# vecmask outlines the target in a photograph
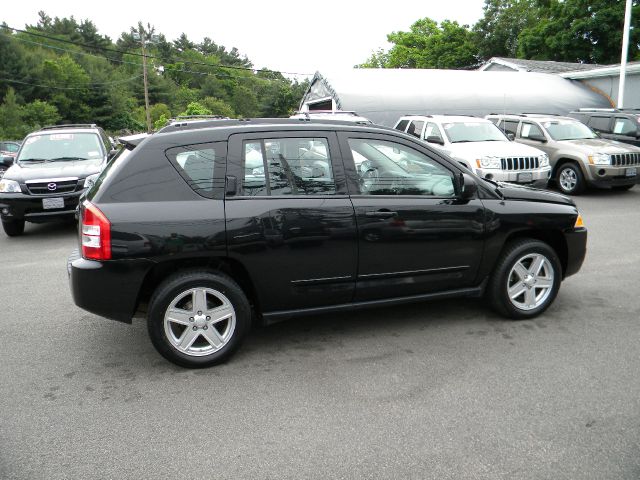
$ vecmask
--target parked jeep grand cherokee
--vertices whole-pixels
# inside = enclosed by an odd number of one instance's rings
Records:
[[[499,185],[477,178],[464,167],[409,135],[383,127],[325,120],[221,120],[168,126],[140,143],[128,157],[110,162],[80,205],[79,236],[81,251],[72,254],[68,263],[71,291],[77,305],[100,316],[129,323],[134,316],[146,315],[151,342],[166,359],[186,367],[202,367],[222,362],[238,347],[250,324],[252,312],[265,324],[290,317],[458,296],[485,296],[498,312],[513,319],[530,318],[543,312],[555,299],[562,279],[577,272],[584,260],[587,234],[575,204],[563,195],[523,187]]]
[[[110,154],[113,154],[111,142],[103,130],[95,125],[61,125],[44,128],[27,136],[24,141],[13,164],[0,181],[0,215],[5,233],[10,236],[22,235],[26,222],[40,223],[69,218],[73,220],[80,196],[96,178],[106,163]]]
[[[527,145],[512,142],[491,122],[485,119],[467,116],[435,115],[409,115],[400,118],[394,128],[409,133],[431,144],[434,148],[441,149],[453,159],[464,165],[479,176],[492,180],[531,185],[541,189],[547,186],[551,171],[547,154],[540,150]]]
[[[523,114],[521,115],[490,115],[486,117],[508,134],[514,135],[517,142],[536,147],[548,153],[553,170],[552,177],[561,193],[578,195],[588,186],[601,187],[611,187],[618,190],[628,190],[640,181],[638,170],[640,166],[640,148],[612,140],[600,138],[593,130],[573,118],[541,114]]]

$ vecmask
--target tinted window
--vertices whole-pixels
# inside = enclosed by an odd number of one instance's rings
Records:
[[[613,133],[621,135],[626,135],[635,136],[637,131],[637,123],[630,120],[626,118],[615,118],[614,124]]]
[[[429,157],[413,149],[403,145],[381,140],[371,139],[349,139],[349,144],[359,178],[359,193],[365,195],[412,195],[446,197],[455,196],[453,178],[453,173]]]
[[[406,131],[405,130],[409,122],[408,120],[401,120],[395,128],[398,130],[402,131]]]
[[[514,135],[515,136],[516,134],[519,121],[508,120],[504,120],[501,125],[501,129],[506,133],[510,133]]]
[[[167,150],[166,154],[180,174],[187,182],[192,189],[203,196],[212,197],[214,189],[214,172],[216,160],[224,158],[224,142],[202,144],[181,146]]]
[[[536,124],[528,123],[524,122],[522,126],[520,137],[524,138],[539,137],[544,137],[542,130]]]
[[[601,116],[592,116],[590,120],[588,121],[588,125],[594,130],[601,132],[610,133],[611,131],[609,126],[610,124],[610,118]]]
[[[425,139],[429,137],[436,137],[441,140],[443,140],[441,132],[439,128],[435,123],[429,122],[426,127],[424,135]]]
[[[323,138],[279,138],[275,139],[253,140],[244,142],[243,149],[244,172],[243,185],[243,194],[252,196],[263,195],[328,195],[335,194],[336,189],[327,140]]]
[[[408,133],[419,138],[420,138],[424,125],[425,121],[417,121],[413,120],[409,125],[407,132]]]

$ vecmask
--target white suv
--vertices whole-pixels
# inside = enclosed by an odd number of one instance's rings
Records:
[[[415,136],[448,154],[452,158],[465,166],[481,177],[492,180],[532,185],[539,188],[546,188],[551,172],[548,155],[536,148],[510,141],[492,122],[481,118],[465,116],[433,115],[408,115],[400,118],[394,128]]]

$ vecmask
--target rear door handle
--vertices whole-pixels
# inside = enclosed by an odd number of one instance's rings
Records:
[[[394,217],[398,215],[397,212],[393,211],[385,210],[380,210],[376,211],[369,211],[365,212],[365,216],[369,217],[384,218],[389,218]]]

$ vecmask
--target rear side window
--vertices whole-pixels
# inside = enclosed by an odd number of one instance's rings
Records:
[[[528,123],[523,123],[521,133],[521,138],[541,137],[545,137],[542,131],[536,124]]]
[[[602,116],[592,116],[588,123],[589,126],[594,130],[599,132],[610,133],[611,131],[609,126],[610,124],[610,118]]]
[[[504,120],[500,123],[499,127],[505,134],[510,133],[514,135],[515,136],[517,131],[518,123],[520,122],[516,121]]]
[[[214,194],[216,168],[223,168],[223,162],[225,154],[225,142],[218,142],[214,143],[181,146],[172,148],[166,151],[167,156],[173,165],[182,177],[194,191],[201,195],[209,198],[213,198]]]
[[[404,120],[400,121],[396,127],[395,127],[396,129],[404,132],[409,122],[408,120]]]
[[[425,121],[411,121],[408,128],[407,133],[408,133],[418,138],[420,138],[424,125]]]
[[[637,124],[629,119],[617,117],[615,120],[613,131],[613,133],[621,135],[635,136],[637,131]]]
[[[325,138],[276,138],[274,139],[260,139],[245,141],[243,145],[243,161],[244,167],[243,194],[250,196],[302,195],[331,195],[336,193],[336,186],[330,158],[328,143]]]

